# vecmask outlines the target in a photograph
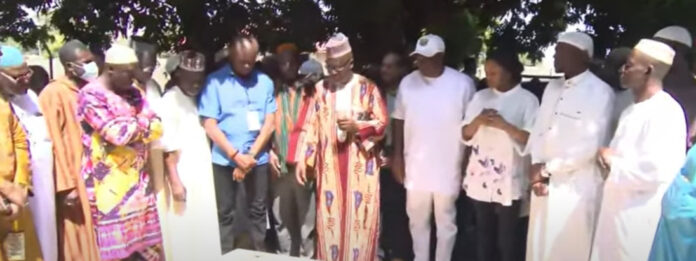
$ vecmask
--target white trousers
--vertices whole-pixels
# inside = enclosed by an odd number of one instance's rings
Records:
[[[452,195],[418,191],[412,190],[407,190],[407,213],[409,217],[410,230],[413,240],[413,248],[415,256],[414,261],[428,261],[430,250],[431,217],[434,212],[435,221],[437,229],[437,241],[435,261],[450,261],[455,243],[457,233],[456,216],[456,201],[459,195]]]

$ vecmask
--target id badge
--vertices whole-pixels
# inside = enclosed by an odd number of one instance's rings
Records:
[[[259,113],[258,111],[247,111],[246,118],[247,118],[247,122],[248,130],[251,131],[259,131],[261,128]]]
[[[24,232],[10,232],[3,243],[4,250],[7,255],[9,261],[22,261],[26,259],[25,252],[25,236]]]

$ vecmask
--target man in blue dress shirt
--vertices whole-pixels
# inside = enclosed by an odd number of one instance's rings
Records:
[[[256,251],[265,251],[266,219],[266,209],[270,168],[268,164],[269,156],[269,141],[274,129],[274,114],[277,108],[273,93],[273,81],[266,75],[254,68],[259,48],[257,40],[251,36],[242,35],[234,38],[228,45],[229,63],[209,76],[200,98],[199,111],[206,133],[213,143],[212,151],[213,171],[223,254],[233,250],[236,233],[233,229],[234,220],[249,220],[248,231]]]

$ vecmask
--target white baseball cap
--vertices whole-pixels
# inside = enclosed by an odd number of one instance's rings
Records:
[[[445,44],[442,38],[436,35],[429,34],[419,38],[416,44],[415,51],[410,55],[412,56],[418,54],[427,57],[432,57],[439,53],[445,53]]]

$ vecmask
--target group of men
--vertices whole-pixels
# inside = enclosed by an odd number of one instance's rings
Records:
[[[520,218],[530,211],[525,260],[671,260],[654,253],[676,254],[669,250],[651,251],[662,212],[662,198],[684,163],[688,125],[694,124],[693,78],[675,81],[673,75],[689,58],[682,55],[692,44],[690,33],[681,27],[667,27],[651,39],[643,39],[618,62],[613,72],[622,90],[616,90],[589,69],[594,54],[592,37],[576,31],[559,35],[554,65],[563,78],[548,83],[540,102],[520,85],[523,68],[517,56],[500,50],[491,53],[485,62],[488,90],[476,91],[474,79],[444,64],[445,41],[432,33],[419,38],[411,55],[416,70],[412,72],[410,58],[392,52],[383,58],[381,86],[354,71],[354,60],[349,38],[336,33],[304,62],[295,44],[281,44],[274,50],[273,62],[258,66],[259,44],[253,36],[239,35],[227,44],[228,62],[216,70],[207,70],[205,55],[189,50],[170,56],[164,68],[170,78],[161,88],[152,78],[156,64],[156,48],[147,44],[112,45],[99,65],[87,46],[76,40],[68,41],[58,53],[66,75],[51,82],[39,95],[28,89],[32,73],[18,48],[3,46],[0,50],[0,118],[1,145],[0,173],[2,260],[223,260],[226,253],[241,247],[325,260],[377,260],[381,247],[392,260],[413,260],[430,260],[432,217],[436,226],[435,261],[451,260],[458,230],[456,202],[462,189],[474,203],[477,233],[476,248],[480,260],[521,260]],[[276,244],[269,244],[268,228],[277,234]]]

